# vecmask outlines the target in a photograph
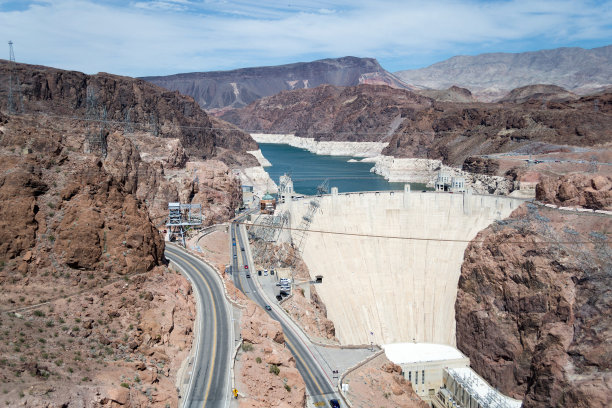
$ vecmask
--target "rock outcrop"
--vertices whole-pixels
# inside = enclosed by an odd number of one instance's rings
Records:
[[[545,177],[536,187],[536,199],[544,203],[548,203],[566,207],[574,207],[578,206],[595,210],[612,210],[612,177],[608,176],[593,174],[571,174],[559,178]]]
[[[163,89],[142,80],[103,73],[88,75],[73,71],[66,71],[48,67],[23,64],[16,64],[13,75],[19,78],[24,109],[28,113],[55,115],[80,119],[106,120],[107,129],[122,130],[130,129],[148,132],[156,136],[179,139],[188,153],[195,159],[207,159],[221,155],[227,150],[233,151],[233,160],[250,166],[256,163],[253,157],[245,153],[248,150],[256,150],[257,146],[250,136],[217,119],[212,120],[191,97]],[[6,60],[0,60],[0,74],[4,77],[8,77],[9,65]],[[6,108],[6,90],[3,86],[0,90],[1,107]],[[92,130],[97,133],[101,122],[92,122]]]
[[[516,103],[523,103],[531,100],[536,101],[561,101],[574,99],[578,99],[577,95],[561,87],[554,85],[539,84],[535,85],[530,85],[514,89],[497,102]]]
[[[110,161],[84,151],[85,140],[83,128],[71,120],[34,115],[0,116],[0,283],[3,293],[0,303],[0,327],[13,328],[2,332],[0,350],[0,381],[7,387],[0,400],[6,406],[118,406],[176,406],[177,396],[174,381],[178,367],[191,345],[191,332],[195,311],[190,286],[184,278],[167,270],[163,256],[164,243],[150,217],[147,205],[136,196],[128,178],[116,176],[104,166]],[[109,147],[118,157],[130,157],[130,144],[120,135],[111,135]],[[135,158],[124,163],[138,163]]]
[[[517,209],[509,219],[498,222],[479,233],[466,250],[460,279],[456,304],[457,347],[470,357],[471,366],[488,381],[507,395],[523,400],[523,407],[571,406],[576,407],[608,407],[612,402],[612,373],[609,356],[612,352],[609,336],[612,325],[609,315],[612,299],[610,294],[612,259],[608,232],[612,226],[612,220],[607,216],[565,212],[527,204]]]
[[[412,388],[412,384],[403,377],[401,367],[394,364],[382,354],[351,372],[344,378],[343,383],[349,384],[349,389],[346,394],[352,406],[356,408],[381,407],[425,408],[430,406],[419,398]]]

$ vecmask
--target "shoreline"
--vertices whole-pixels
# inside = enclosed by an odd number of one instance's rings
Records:
[[[261,143],[283,144],[307,150],[315,155],[342,156],[349,156],[363,158],[360,160],[350,159],[349,162],[363,162],[372,164],[371,172],[379,175],[389,182],[404,183],[421,183],[433,188],[437,176],[440,171],[448,173],[453,177],[464,177],[467,185],[474,193],[482,194],[508,195],[517,188],[513,182],[503,177],[469,173],[461,169],[444,165],[441,160],[418,158],[398,158],[380,154],[388,143],[368,142],[318,142],[311,138],[301,138],[291,134],[251,134],[255,141]],[[252,177],[258,179],[259,183],[271,183],[276,186],[263,167],[271,164],[259,150],[251,152],[258,160],[261,166],[247,169]],[[262,170],[267,176],[267,181],[265,176],[261,174]]]
[[[374,157],[379,156],[384,148],[387,147],[388,143],[376,142],[357,142],[335,141],[317,141],[313,138],[306,138],[298,137],[292,134],[270,134],[254,133],[250,136],[258,143],[286,144],[295,147],[305,149],[317,155],[362,157]]]

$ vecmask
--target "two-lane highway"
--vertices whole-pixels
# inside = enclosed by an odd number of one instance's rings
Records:
[[[312,351],[313,347],[305,337],[298,334],[295,329],[289,326],[286,316],[282,316],[273,308],[266,312],[274,319],[280,322],[285,336],[285,342],[296,359],[297,367],[305,382],[309,394],[318,401],[325,401],[327,406],[328,399],[339,399],[331,380],[325,373],[314,356]],[[264,307],[268,303],[262,295],[253,280],[256,272],[249,261],[247,246],[247,239],[242,232],[239,223],[243,221],[244,217],[238,217],[231,226],[232,252],[233,263],[232,261],[233,280],[238,289],[243,292],[260,306]],[[252,274],[253,278],[246,278],[247,273]],[[239,267],[239,259],[243,267]],[[247,265],[249,269],[245,269],[243,265]]]
[[[193,362],[188,368],[191,372],[188,390],[184,396],[182,406],[192,408],[217,408],[229,406],[230,396],[230,384],[229,379],[233,342],[232,328],[230,311],[224,295],[224,290],[215,271],[205,263],[176,246],[167,243],[165,255],[167,259],[174,263],[191,282],[198,297],[200,312],[197,317],[199,326],[199,334],[194,341],[195,353]]]

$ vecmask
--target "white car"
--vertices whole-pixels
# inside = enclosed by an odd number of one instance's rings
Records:
[[[264,269],[263,274],[264,276],[268,276],[268,270],[266,269]]]

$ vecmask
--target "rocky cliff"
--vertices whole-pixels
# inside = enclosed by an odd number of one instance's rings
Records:
[[[368,141],[387,142],[388,146],[382,151],[383,155],[404,158],[442,159],[445,165],[461,167],[465,159],[471,156],[512,151],[518,149],[528,151],[530,145],[536,142],[582,146],[591,146],[610,142],[609,129],[612,125],[612,93],[608,93],[559,102],[529,101],[519,104],[439,102],[406,90],[394,89],[385,86],[361,85],[354,87],[321,86],[313,89],[287,91],[259,100],[244,108],[227,112],[221,117],[243,128],[260,129],[266,133],[292,133],[301,137],[311,137],[318,141],[325,140],[360,142]]]
[[[612,84],[612,44],[604,47],[589,49],[575,48],[561,48],[519,53],[490,53],[473,56],[456,56],[421,69],[401,71],[394,73],[406,83],[435,89],[444,89],[454,85],[468,88],[482,100],[495,100],[503,96],[511,90],[523,86],[543,83],[557,85],[579,94],[592,93]]]
[[[384,70],[375,59],[368,58],[344,57],[343,58],[327,59],[276,66],[248,68],[228,71],[186,73],[167,76],[142,78],[147,81],[171,90],[177,90],[183,94],[192,96],[206,110],[217,110],[230,107],[237,108],[245,106],[262,97],[273,95],[284,90],[312,88],[325,84],[342,86],[355,85],[362,83],[383,84],[399,88],[408,88],[398,78]]]
[[[128,180],[114,175],[104,165],[113,159],[101,160],[98,155],[84,152],[85,138],[83,128],[72,120],[45,116],[4,116],[0,114],[0,284],[3,294],[0,304],[1,313],[0,380],[7,388],[0,398],[7,406],[88,406],[92,404],[103,406],[177,406],[177,397],[174,382],[178,367],[191,345],[191,331],[195,311],[188,281],[164,268],[164,243],[150,217],[146,204],[133,193]],[[131,145],[119,135],[112,135],[108,148],[119,156],[128,156]]]
[[[247,165],[256,165],[255,159],[244,152],[257,149],[256,143],[246,134],[220,121],[211,119],[192,98],[156,86],[142,80],[103,73],[88,75],[73,71],[66,71],[48,67],[23,64],[14,64],[13,77],[19,79],[23,105],[26,113],[66,116],[89,121],[97,131],[99,120],[106,119],[107,129],[119,130],[123,131],[127,129],[148,132],[155,136],[179,139],[188,153],[195,159],[204,159],[213,158],[223,154],[228,150],[232,152],[232,160]],[[0,60],[0,75],[2,82],[0,89],[0,108],[6,109],[9,72],[11,68],[6,60]]]
[[[467,248],[460,278],[456,305],[457,347],[470,357],[471,366],[494,386],[509,395],[523,400],[523,407],[608,407],[612,402],[612,369],[610,365],[612,349],[609,336],[612,326],[609,312],[612,302],[609,289],[612,284],[612,255],[609,238],[612,221],[608,216],[561,211],[527,204],[517,209],[509,219],[494,224],[480,233]]]
[[[601,175],[571,174],[559,178],[547,177],[542,180],[536,187],[536,199],[542,202],[567,207],[574,207],[578,206],[595,210],[612,210],[612,177]]]

